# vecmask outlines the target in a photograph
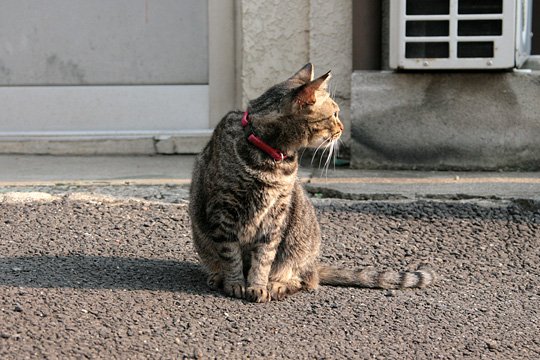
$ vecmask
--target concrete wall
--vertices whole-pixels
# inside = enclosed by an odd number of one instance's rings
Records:
[[[352,136],[351,147],[353,167],[374,169],[387,168],[396,169],[527,170],[540,170],[540,71],[523,72],[439,73],[354,72],[352,80]]]
[[[343,141],[348,141],[350,137],[351,76],[352,72],[352,1],[344,0],[329,1],[325,0],[310,0],[310,44],[309,51],[310,59],[316,66],[318,75],[332,69],[332,79],[330,83],[330,89],[341,110],[340,117],[343,121],[346,129],[343,137]]]
[[[237,99],[238,106],[244,107],[248,100],[259,96],[270,86],[287,78],[309,61],[314,64],[317,76],[331,69],[334,76],[330,86],[342,110],[342,115],[346,128],[350,129],[349,115],[350,103],[350,77],[352,70],[352,0],[325,1],[321,0],[293,0],[289,1],[267,0],[239,0],[237,13]],[[346,132],[345,139],[349,137],[350,132]]]

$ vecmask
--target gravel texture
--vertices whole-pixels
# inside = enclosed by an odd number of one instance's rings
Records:
[[[322,262],[350,266],[374,265],[392,269],[413,268],[420,263],[430,263],[438,274],[438,283],[427,289],[399,291],[322,287],[317,292],[297,294],[281,302],[254,304],[228,298],[206,288],[204,275],[197,262],[190,239],[190,225],[184,197],[164,196],[161,200],[150,192],[146,198],[162,202],[126,199],[134,194],[128,191],[124,197],[71,194],[71,188],[48,196],[16,196],[6,193],[0,197],[0,359],[47,358],[119,358],[123,359],[248,358],[462,359],[540,359],[540,211],[511,203],[493,202],[367,202],[315,199],[323,232]]]

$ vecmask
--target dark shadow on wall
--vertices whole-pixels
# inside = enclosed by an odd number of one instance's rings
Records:
[[[532,24],[532,28],[531,30],[533,34],[532,41],[532,45],[531,54],[536,55],[540,55],[540,0],[533,0],[533,5]]]

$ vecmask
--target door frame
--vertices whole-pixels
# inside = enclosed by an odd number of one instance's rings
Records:
[[[188,99],[184,104],[179,104],[168,110],[180,112],[184,108],[183,116],[191,116],[204,125],[200,128],[181,131],[132,131],[128,130],[103,132],[44,132],[34,131],[0,134],[0,154],[53,154],[57,155],[130,154],[189,154],[199,152],[210,138],[212,130],[227,112],[234,109],[236,104],[235,37],[235,0],[208,0],[208,85],[192,85],[198,95],[206,97],[195,106],[190,106]],[[66,92],[76,100],[84,96],[84,91],[95,91],[95,87],[64,86],[54,88],[65,88]],[[168,85],[156,86],[156,93],[170,94],[171,99],[181,97],[190,85],[180,86],[176,89],[162,89]],[[31,96],[48,87],[23,87],[11,86],[0,89],[4,91],[21,91],[23,96]],[[115,86],[119,98],[134,91],[143,86]],[[175,84],[169,87],[176,88]],[[138,96],[134,96],[135,102]]]

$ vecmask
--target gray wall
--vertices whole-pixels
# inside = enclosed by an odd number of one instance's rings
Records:
[[[69,85],[92,84],[208,84],[208,2],[199,0],[49,0],[45,1],[23,0],[1,0],[0,5],[0,85]]]
[[[358,168],[385,169],[476,170],[540,170],[540,102],[540,71],[522,72],[419,73],[368,72],[356,71],[352,78],[352,165]]]

